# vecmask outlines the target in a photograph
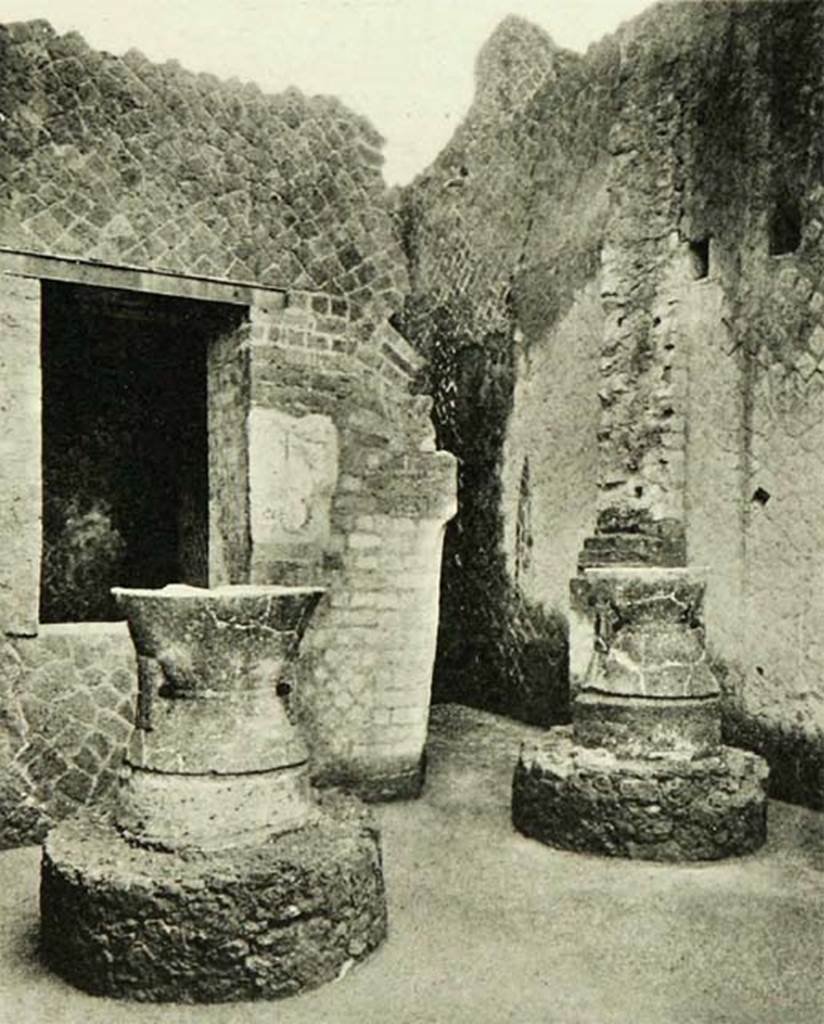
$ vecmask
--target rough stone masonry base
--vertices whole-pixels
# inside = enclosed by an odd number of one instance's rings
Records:
[[[294,994],[335,978],[346,964],[361,959],[382,941],[388,929],[378,836],[356,804],[341,798],[319,813],[316,823],[258,846],[182,857],[129,846],[106,818],[79,818],[62,823],[50,834],[44,846],[41,881],[41,952],[46,964],[72,983],[90,993],[146,1001],[209,1002],[273,998]]]
[[[512,820],[519,831],[546,844],[568,850],[659,861],[713,860],[756,851],[766,840],[766,762],[752,753],[721,746],[716,755],[693,760],[675,755],[635,760],[620,758],[606,749],[592,749],[574,745],[569,728],[552,729],[552,739],[537,747],[522,749],[513,780]]]

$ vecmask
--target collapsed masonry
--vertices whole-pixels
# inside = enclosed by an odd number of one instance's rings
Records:
[[[688,380],[685,364],[690,345],[690,303],[683,301],[680,282],[690,277],[689,249],[672,232],[666,301],[653,306],[654,345],[647,344],[645,321],[605,336],[603,350],[602,412],[598,430],[600,468],[596,532],[585,539],[571,588],[570,669],[575,688],[571,727],[552,729],[546,742],[520,754],[513,785],[512,813],[515,826],[526,834],[563,848],[659,860],[705,860],[754,851],[766,840],[766,763],[757,755],[721,744],[720,685],[707,657],[704,620],[705,582],[687,562],[685,523],[686,473],[683,453]],[[632,280],[629,276],[606,299],[617,322],[633,308]],[[626,444],[639,416],[650,423],[666,410],[663,425],[645,437],[642,453]],[[613,236],[614,250],[603,261],[620,263],[621,238]],[[629,369],[639,342],[646,345],[646,359]]]

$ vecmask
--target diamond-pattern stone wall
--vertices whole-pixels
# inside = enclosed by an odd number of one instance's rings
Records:
[[[399,307],[406,284],[406,269],[394,232],[381,173],[381,138],[367,122],[333,98],[304,96],[296,88],[272,97],[252,84],[220,81],[212,75],[189,73],[174,62],[156,66],[134,50],[121,58],[92,50],[76,33],[59,36],[43,21],[0,26],[0,245],[17,249],[273,285],[321,290],[391,311]]]
[[[97,624],[42,626],[39,637],[5,641],[0,644],[0,784],[0,848],[39,841],[51,826],[90,801],[102,799],[111,792],[133,724],[136,668],[133,650],[125,623]]]

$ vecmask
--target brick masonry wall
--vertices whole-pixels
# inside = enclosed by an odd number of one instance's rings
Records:
[[[352,309],[329,296],[298,292],[253,308],[247,321],[213,341],[211,411],[219,466],[234,474],[232,487],[214,487],[212,499],[228,507],[213,513],[220,557],[212,555],[219,582],[320,583],[329,590],[305,639],[292,705],[309,740],[314,777],[320,784],[343,784],[371,799],[416,795],[421,786],[438,614],[438,589],[444,524],[454,511],[454,459],[434,449],[429,398],[409,393],[420,358],[391,326],[352,319]],[[109,792],[131,728],[136,678],[132,646],[123,624],[72,624],[40,627],[38,636],[7,641],[0,667],[0,798],[5,824],[0,840],[5,846],[38,840],[50,825],[85,802],[101,799]],[[335,475],[330,495],[328,530],[316,544],[300,545],[300,523],[287,546],[269,543],[255,519],[254,508],[272,511],[271,502],[292,497],[299,481],[286,465],[287,478],[273,477],[262,500],[255,490],[271,472],[270,455],[278,437],[264,434],[257,442],[248,429],[257,413],[272,412],[297,425],[324,418],[334,425]],[[247,514],[239,529],[235,516]]]
[[[407,273],[395,235],[380,170],[382,139],[366,121],[330,97],[306,98],[296,88],[276,96],[265,96],[256,86],[188,72],[174,62],[155,66],[134,50],[122,58],[91,50],[75,32],[60,37],[43,21],[0,26],[0,246],[287,287],[314,289],[345,296],[363,305],[374,303],[389,312],[399,307]]]
[[[820,2],[705,11],[700,58],[680,70],[688,130],[683,137],[684,210],[693,234],[711,235],[710,280],[697,282],[691,356],[688,470],[688,547],[691,561],[708,566],[707,638],[719,662],[726,693],[725,728],[727,740],[761,751],[770,761],[772,793],[787,799],[824,807],[824,690],[821,683],[822,650],[818,626],[822,612],[822,405],[824,386],[822,310],[824,187],[819,126],[824,94],[821,72],[824,13]],[[797,217],[797,236],[779,246],[782,216]]]
[[[136,668],[132,646],[125,623],[43,626],[38,637],[8,640],[0,644],[0,806],[0,848],[39,841],[51,825],[91,800],[100,800],[111,791],[132,726]]]
[[[319,583],[329,588],[302,646],[303,657],[292,701],[310,744],[316,781],[346,785],[372,800],[418,793],[423,777],[423,758],[436,638],[441,550],[445,523],[454,511],[454,460],[447,453],[434,451],[429,398],[409,393],[421,358],[389,324],[370,322],[334,297],[294,292],[283,310],[253,310],[250,346],[251,416],[275,412],[290,431],[314,421],[316,427],[304,440],[335,451],[335,483],[321,524],[314,516],[293,518],[294,490],[304,488],[308,497],[328,490],[324,479],[329,456],[314,459],[315,482],[300,464],[289,473],[291,496],[283,496],[276,486],[262,503],[256,493],[255,472],[251,479],[252,525],[251,579],[257,582]],[[263,518],[292,520],[291,534],[262,544],[255,528],[255,507]],[[264,457],[251,446],[250,461]]]

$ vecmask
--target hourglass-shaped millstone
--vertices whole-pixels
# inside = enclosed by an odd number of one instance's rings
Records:
[[[158,590],[117,590],[116,600],[128,619],[139,660],[140,692],[136,730],[116,808],[91,808],[55,827],[44,842],[40,891],[40,951],[46,963],[68,981],[91,993],[137,1000],[199,1002],[273,998],[293,994],[337,978],[348,965],[367,956],[386,936],[387,916],[378,831],[365,808],[355,798],[336,793],[311,796],[306,750],[277,693],[322,591],[315,588],[231,586],[211,590],[174,586]]]
[[[766,765],[761,757],[722,745],[719,687],[708,661],[702,619],[704,582],[687,568],[589,568],[572,582],[570,666],[576,693],[572,709],[572,726],[551,729],[543,741],[522,749],[513,780],[512,814],[515,827],[525,834],[563,849],[658,860],[714,859],[756,850],[766,839]]]
[[[306,749],[278,694],[278,686],[297,653],[300,639],[323,591],[317,588],[230,586],[211,590],[175,585],[158,590],[113,589],[119,609],[125,614],[138,655],[139,689],[137,725],[129,750],[116,813],[117,825],[135,842],[170,849],[189,847],[208,849],[260,841],[266,834],[302,826],[312,813]]]

